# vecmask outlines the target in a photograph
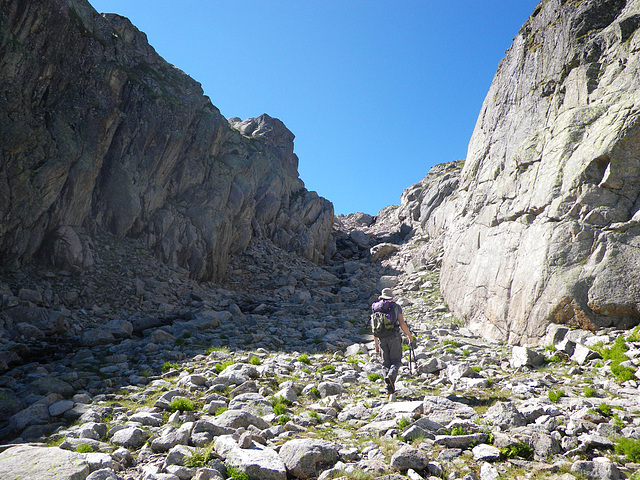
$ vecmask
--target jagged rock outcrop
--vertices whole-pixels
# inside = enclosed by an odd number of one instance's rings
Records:
[[[266,115],[244,122],[226,120],[203,93],[200,84],[162,59],[147,42],[146,36],[120,15],[99,15],[85,0],[20,1],[0,0],[0,146],[0,264],[16,266],[40,254],[65,268],[83,268],[92,263],[90,244],[84,234],[104,230],[114,234],[142,239],[165,263],[186,268],[197,279],[220,279],[226,272],[229,255],[244,250],[253,236],[264,237],[317,263],[332,255],[335,247],[331,235],[333,208],[329,202],[306,190],[297,173],[298,159],[293,152],[293,135],[281,122]]]
[[[522,344],[538,343],[550,322],[591,329],[606,327],[629,328],[640,321],[640,90],[640,0],[590,0],[579,2],[552,0],[540,2],[517,36],[498,69],[483,106],[470,143],[458,189],[445,208],[454,212],[445,235],[441,282],[442,292],[450,308],[476,332]]]

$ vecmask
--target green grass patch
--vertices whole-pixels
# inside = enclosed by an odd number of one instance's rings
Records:
[[[321,367],[318,371],[321,373],[327,372],[331,373],[335,373],[335,368],[334,366],[329,364],[330,365],[325,365]]]
[[[374,382],[383,378],[384,377],[380,374],[376,373],[369,373],[367,376],[368,380],[372,382]]]
[[[249,359],[249,363],[252,365],[257,366],[261,365],[261,361],[260,358],[254,355]]]
[[[228,478],[230,478],[234,480],[250,480],[250,477],[244,472],[235,467],[231,466],[227,466],[226,469],[226,473]]]
[[[309,356],[306,354],[301,354],[298,358],[297,360],[302,363],[309,365],[311,364],[311,360]]]
[[[519,457],[529,460],[533,458],[533,454],[534,452],[532,447],[526,443],[520,441],[519,443],[505,447],[500,449],[501,456],[506,459],[514,458]]]
[[[634,379],[635,370],[631,368],[620,365],[623,362],[628,360],[626,353],[629,348],[625,341],[624,337],[621,335],[617,337],[612,346],[608,347],[593,347],[602,356],[603,360],[611,360],[610,368],[612,373],[617,379],[618,381],[622,382]]]
[[[413,423],[408,418],[404,417],[402,417],[399,422],[398,424],[398,428],[401,430],[403,430]]]
[[[186,398],[176,398],[169,404],[168,409],[173,412],[178,411],[194,411],[195,407],[192,401]]]
[[[215,458],[213,451],[213,444],[205,449],[197,449],[193,452],[191,457],[186,460],[187,466],[191,468],[201,468],[206,466],[211,460]]]
[[[289,401],[281,396],[275,396],[271,399],[271,403],[273,410],[274,415],[283,415],[286,411],[286,407],[291,404]]]
[[[75,451],[79,453],[90,453],[94,452],[93,448],[91,445],[84,443],[83,443],[79,445],[78,446]]]
[[[167,372],[173,369],[178,369],[179,367],[179,365],[177,363],[165,362],[162,367],[162,372]]]
[[[205,354],[208,355],[215,352],[220,352],[224,353],[229,354],[230,352],[229,348],[225,347],[217,347],[211,346],[205,350]],[[221,336],[220,334],[220,338],[223,338],[223,333]]]
[[[290,421],[291,419],[289,415],[287,414],[283,414],[279,416],[278,416],[275,422],[275,423],[280,425],[284,425]]]
[[[214,369],[217,374],[219,374],[223,371],[229,366],[234,364],[235,363],[233,360],[229,359],[221,363],[218,363],[214,365]]]
[[[449,432],[449,435],[453,436],[457,436],[466,435],[468,434],[467,430],[464,427],[460,426],[453,426]]]
[[[611,364],[610,368],[612,373],[617,379],[618,381],[623,382],[635,379],[635,369],[628,367],[623,366],[619,364]]]
[[[618,440],[615,446],[615,452],[619,454],[623,454],[632,462],[640,462],[640,440],[633,439],[629,438],[622,437],[618,439]]]
[[[640,326],[636,326],[631,332],[627,338],[627,341],[632,342],[640,342]]]
[[[228,410],[228,407],[224,406],[221,406],[223,407],[219,407],[215,412],[214,415],[217,416],[223,413]]]
[[[548,393],[548,398],[554,403],[558,403],[559,399],[565,396],[565,392],[562,390],[550,390]]]
[[[583,393],[585,397],[590,398],[594,397],[596,390],[592,387],[585,387]]]
[[[609,405],[605,403],[601,403],[598,407],[599,412],[604,416],[610,418],[612,415],[612,406]]]

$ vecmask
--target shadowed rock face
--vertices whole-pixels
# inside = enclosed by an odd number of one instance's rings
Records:
[[[243,250],[253,236],[264,237],[315,262],[324,261],[335,249],[330,233],[333,219],[332,203],[306,190],[297,173],[298,159],[293,152],[293,135],[281,122],[266,115],[244,122],[234,119],[229,123],[204,95],[198,83],[157,55],[146,39],[127,19],[116,15],[99,15],[84,0],[20,1],[0,0],[0,81],[3,94],[0,103],[0,264],[15,266],[37,255],[44,255],[60,266],[78,268],[91,261],[91,253],[76,233],[105,230],[118,235],[140,238],[166,263],[188,269],[192,277],[205,280],[220,279],[226,270],[229,255]]]
[[[500,65],[484,103],[469,146],[467,158],[455,198],[456,215],[446,235],[442,274],[442,291],[453,312],[470,322],[471,329],[496,338],[508,338],[511,343],[536,343],[542,336],[549,321],[585,328],[616,326],[626,328],[637,324],[640,316],[640,106],[640,31],[640,1],[588,0],[584,2],[542,1],[520,31]]]

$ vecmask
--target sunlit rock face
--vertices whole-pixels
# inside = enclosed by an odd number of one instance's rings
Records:
[[[638,323],[640,315],[640,88],[640,0],[588,0],[580,2],[550,0],[540,2],[513,42],[499,66],[480,113],[469,147],[458,190],[450,198],[447,208],[456,212],[447,225],[441,281],[444,298],[457,316],[467,321],[473,330],[489,337],[506,339],[515,344],[538,344],[550,322],[592,329],[613,326],[627,328]]]
[[[253,236],[266,238],[312,261],[321,262],[336,249],[331,236],[333,204],[306,189],[298,176],[298,158],[293,152],[293,135],[280,121],[266,115],[240,123],[239,119],[226,120],[204,94],[199,83],[162,59],[147,42],[146,36],[120,15],[99,15],[85,0],[20,1],[0,0],[0,144],[0,265],[17,266],[35,256],[43,256],[60,266],[82,268],[92,256],[78,234],[105,232],[142,239],[165,263],[186,268],[194,279],[215,280],[224,277],[229,255],[244,250]]]

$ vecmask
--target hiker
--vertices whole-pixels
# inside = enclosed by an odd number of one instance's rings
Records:
[[[402,337],[400,331],[401,329],[408,338],[410,343],[413,344],[414,339],[409,329],[404,320],[401,306],[393,302],[393,291],[389,287],[382,290],[379,300],[372,305],[372,328],[374,335],[374,340],[376,353],[381,355],[385,373],[384,378],[389,400],[395,400],[395,383],[402,360]],[[384,328],[376,325],[373,319],[376,312],[383,312],[389,320]]]

